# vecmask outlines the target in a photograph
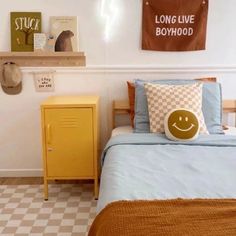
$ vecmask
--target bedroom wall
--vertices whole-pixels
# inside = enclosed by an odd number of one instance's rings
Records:
[[[0,89],[0,176],[36,176],[42,174],[40,122],[39,106],[41,101],[50,95],[73,94],[97,94],[101,96],[101,147],[103,147],[109,136],[111,129],[111,103],[113,99],[127,99],[126,81],[135,78],[144,78],[148,79],[159,78],[194,78],[204,76],[217,76],[223,87],[223,98],[228,99],[236,98],[235,88],[236,84],[235,76],[236,68],[236,47],[235,42],[236,34],[235,27],[236,17],[235,13],[236,5],[235,0],[219,0],[210,1],[207,36],[207,50],[195,52],[184,52],[176,53],[144,51],[140,50],[141,22],[141,0],[59,0],[35,0],[31,2],[27,0],[10,0],[1,5],[0,12],[1,17],[0,38],[0,51],[10,51],[10,30],[9,11],[41,11],[43,18],[43,31],[47,32],[49,28],[49,15],[77,15],[79,23],[79,42],[80,50],[85,52],[87,57],[87,66],[83,68],[57,68],[55,76],[55,93],[35,93],[32,72],[45,69],[41,68],[23,68],[24,76],[22,93],[16,96],[5,95]],[[101,16],[101,2],[107,4],[112,2],[111,8],[117,9],[110,14],[107,19]]]

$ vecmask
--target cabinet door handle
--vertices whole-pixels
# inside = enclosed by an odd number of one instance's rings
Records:
[[[47,124],[47,138],[46,136],[47,140],[47,144],[51,144],[51,125],[49,124]]]

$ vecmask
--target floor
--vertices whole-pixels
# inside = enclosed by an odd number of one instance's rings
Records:
[[[42,235],[47,236],[86,236],[90,226],[96,214],[96,205],[97,203],[93,196],[93,184],[79,181],[75,182],[63,182],[59,181],[50,183],[49,188],[49,201],[43,201],[43,187],[41,178],[22,178],[18,179],[12,178],[0,178],[0,235],[3,236],[24,236],[22,235],[38,236]]]

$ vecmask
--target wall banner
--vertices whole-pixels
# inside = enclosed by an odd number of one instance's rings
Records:
[[[185,51],[204,50],[205,48],[207,22],[208,6],[208,0],[143,0],[143,11],[142,34],[142,49],[146,50],[169,51]]]

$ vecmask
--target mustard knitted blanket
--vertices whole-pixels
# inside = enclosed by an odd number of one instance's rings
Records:
[[[200,199],[188,200],[178,199],[176,200],[165,200],[143,201],[118,201],[110,204],[101,211],[94,221],[90,229],[89,236],[171,236],[236,236],[236,200],[230,199]]]

